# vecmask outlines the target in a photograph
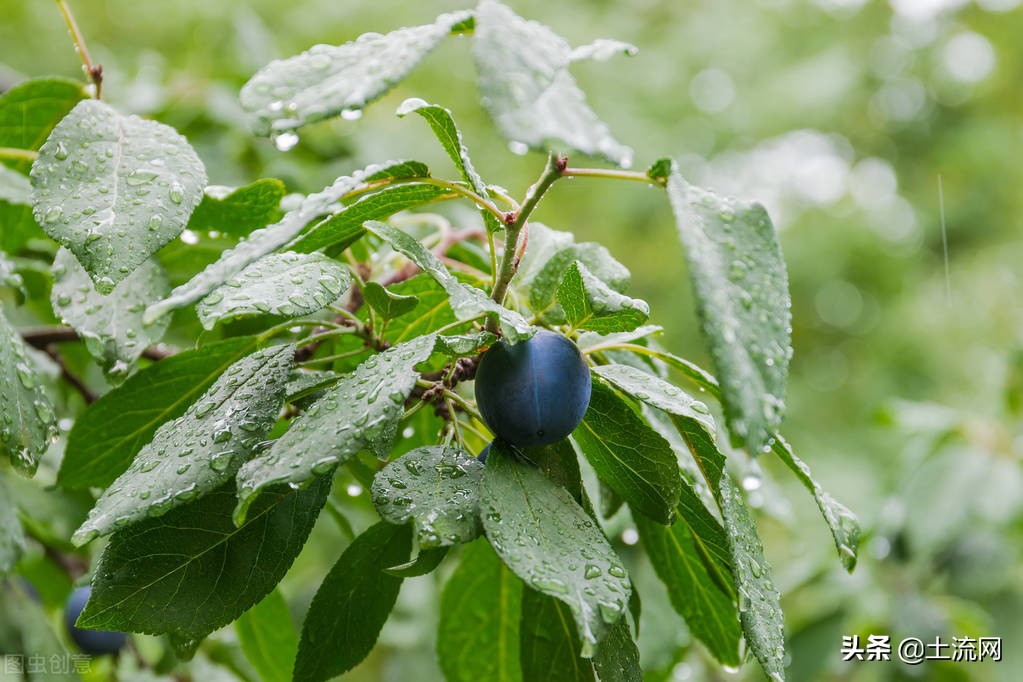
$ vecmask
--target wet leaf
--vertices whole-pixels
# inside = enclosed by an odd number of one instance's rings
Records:
[[[575,501],[567,490],[546,478],[535,466],[519,460],[503,443],[496,442],[491,446],[480,489],[480,509],[486,534],[498,555],[528,586],[565,603],[570,610],[581,640],[581,655],[587,657],[592,655],[597,644],[624,613],[631,593],[631,586],[624,567],[597,524]]]
[[[13,569],[26,548],[26,538],[21,524],[18,518],[15,505],[3,476],[0,476],[0,579]]]
[[[297,129],[309,123],[340,115],[346,118],[357,118],[364,107],[384,94],[400,81],[460,23],[470,16],[468,12],[441,14],[433,24],[399,29],[384,35],[368,33],[340,46],[316,45],[299,55],[271,62],[252,77],[240,91],[241,106],[253,116],[253,129],[259,136]]]
[[[567,68],[572,59],[572,50],[566,41],[542,24],[519,17],[504,5],[494,0],[483,0],[477,8],[473,49],[482,101],[504,137],[513,143],[539,150],[558,150],[568,148],[603,158],[625,167],[632,163],[632,150],[616,142],[607,127],[587,105],[585,97]]]
[[[523,679],[519,657],[519,623],[521,615],[522,583],[501,561],[486,540],[479,540],[466,546],[462,553],[460,564],[447,582],[441,597],[437,642],[438,661],[447,682],[477,682],[484,680],[495,682],[519,682]]]
[[[31,476],[35,473],[39,459],[47,450],[53,437],[57,435],[54,408],[42,385],[34,360],[29,355],[29,350],[18,332],[5,317],[2,304],[0,304],[0,456],[8,456],[12,465],[22,475]]]
[[[687,184],[674,164],[667,179],[667,190],[683,245],[705,339],[717,370],[728,426],[735,442],[744,444],[753,455],[760,453],[782,421],[791,345],[791,317],[787,273],[775,229],[763,206],[723,198]]]
[[[676,457],[669,444],[633,410],[631,406],[606,385],[594,380],[589,407],[583,420],[572,435],[580,450],[593,466],[600,478],[637,511],[662,524],[668,525],[672,523],[681,485]]]
[[[569,268],[557,290],[556,298],[564,313],[564,319],[575,329],[591,330],[603,334],[631,331],[646,321],[649,315],[649,307],[645,301],[628,297],[613,290],[589,271],[582,263],[575,261]]]
[[[388,574],[382,569],[406,561],[411,549],[411,533],[408,527],[379,522],[354,540],[324,579],[311,604],[304,623],[293,678],[297,682],[311,682],[329,679],[351,669],[366,657],[372,648],[397,598],[402,579]]]
[[[417,577],[429,574],[436,569],[447,555],[449,550],[448,546],[429,549],[421,549],[414,559],[398,565],[385,568],[385,572],[391,575],[402,578]]]
[[[582,648],[579,635],[572,625],[572,613],[568,605],[551,596],[531,589],[523,591],[520,633],[521,670],[524,680],[557,680],[565,682],[595,682],[592,662],[582,657]]]
[[[278,179],[263,178],[239,188],[219,186],[209,186],[205,188],[201,201],[192,214],[187,227],[194,231],[214,231],[233,236],[243,237],[255,230],[277,221],[280,217],[281,209],[280,204],[286,192],[285,184]]]
[[[371,488],[373,503],[381,517],[387,522],[400,525],[413,521],[419,546],[425,549],[462,544],[470,541],[481,533],[478,504],[479,484],[484,466],[473,457],[457,449],[440,446],[429,446],[413,450],[387,465],[376,474]]]
[[[27,177],[0,164],[0,201],[5,201],[12,204],[25,205],[31,205],[31,183]]]
[[[601,642],[593,659],[593,667],[599,678],[600,682],[643,682],[643,673],[640,663],[640,654],[636,643],[630,633],[628,624],[626,619],[621,619],[611,630],[607,637]]]
[[[180,416],[229,366],[255,349],[255,337],[238,337],[210,344],[201,348],[176,354],[141,370],[91,405],[77,419],[68,437],[68,442],[58,475],[58,484],[67,488],[106,487],[125,471],[138,451],[148,443],[161,425]]]
[[[454,121],[451,111],[438,105],[430,104],[419,98],[411,98],[404,101],[397,110],[397,116],[403,117],[411,113],[416,113],[427,121],[438,140],[459,171],[463,179],[476,194],[486,199],[491,198],[486,184],[482,179],[472,163],[461,133]],[[504,227],[493,214],[480,208],[488,230],[494,232]]]
[[[448,303],[448,294],[430,275],[420,274],[406,281],[393,286],[389,290],[400,295],[415,296],[418,300],[416,306],[407,314],[390,321],[384,337],[391,343],[400,343],[437,330],[457,320]]]
[[[265,228],[256,230],[232,249],[224,251],[217,260],[187,282],[175,288],[167,298],[149,307],[145,312],[144,321],[148,324],[175,309],[189,305],[206,296],[252,263],[277,250],[295,238],[310,222],[339,212],[342,208],[340,202],[344,196],[368,182],[385,177],[402,177],[429,173],[419,162],[395,161],[367,167],[348,176],[342,176],[320,192],[311,194],[304,198],[299,206],[285,214],[281,220]]]
[[[808,465],[794,455],[790,445],[780,436],[776,435],[772,444],[772,450],[794,473],[807,490],[811,492],[832,534],[841,561],[846,570],[851,573],[856,567],[860,537],[860,526],[855,514],[828,494],[813,478]]]
[[[376,313],[385,320],[395,319],[414,310],[420,299],[413,295],[404,295],[395,293],[375,282],[367,282],[362,292],[365,300]]]
[[[34,216],[47,234],[73,252],[94,281],[99,292],[107,294],[153,254],[183,231],[195,206],[199,203],[207,179],[203,165],[186,140],[171,127],[135,116],[124,116],[100,101],[91,99],[80,102],[53,130],[31,168]]]
[[[337,300],[351,286],[351,275],[346,267],[322,254],[301,254],[286,252],[269,255],[251,264],[214,290],[198,303],[196,310],[203,327],[210,330],[219,322],[246,316],[265,314],[287,317],[299,317],[318,311]]]
[[[442,286],[448,295],[451,308],[458,319],[465,320],[477,319],[485,314],[496,316],[506,339],[512,343],[529,338],[535,330],[521,315],[500,305],[487,296],[482,290],[460,282],[450,273],[437,257],[412,236],[395,227],[375,221],[368,221],[365,225],[366,229],[389,243],[397,251],[405,256],[422,269]]]
[[[763,554],[763,549],[749,508],[740,491],[726,474],[721,476],[719,500],[733,562],[732,567],[738,593],[739,615],[748,646],[770,678],[780,681],[784,680],[784,621],[778,594],[771,577],[771,568]]]
[[[437,337],[437,351],[453,357],[466,357],[476,355],[486,348],[497,342],[498,338],[495,334],[485,331],[476,332],[458,335],[441,335]]]
[[[265,454],[246,463],[238,473],[239,503],[236,513],[239,520],[245,518],[246,510],[262,489],[277,483],[301,484],[312,478],[325,475],[362,449],[371,448],[378,454],[388,454],[404,404],[419,377],[414,366],[428,359],[435,345],[435,336],[427,335],[370,357],[328,390],[302,414]]]
[[[294,345],[285,344],[259,351],[231,365],[204,395],[175,420],[166,423],[157,430],[152,441],[141,449],[128,468],[101,496],[85,522],[71,539],[79,545],[146,518],[159,516],[218,488],[230,479],[275,423],[284,398],[286,383],[294,355]]]
[[[8,258],[6,252],[0,251],[0,288],[5,288],[13,291],[16,306],[24,303],[28,295],[23,278],[18,271],[18,265],[13,261]]]
[[[148,519],[113,535],[99,560],[92,582],[93,594],[77,624],[84,628],[153,634],[167,633],[182,641],[196,641],[234,620],[269,594],[283,577],[305,543],[329,491],[331,481],[323,479],[300,491],[289,489],[266,491],[242,525],[236,528],[230,515],[236,500],[234,489],[229,485],[155,519]]]
[[[445,197],[453,196],[449,189],[421,183],[411,183],[386,187],[347,205],[335,215],[315,225],[288,246],[291,250],[306,253],[329,247],[331,255],[342,251],[364,235],[363,223],[369,220],[382,220],[398,212],[418,207]]]
[[[160,320],[149,326],[143,324],[142,317],[146,305],[165,296],[170,289],[166,275],[159,263],[152,259],[145,262],[117,285],[109,296],[97,292],[89,275],[69,250],[61,247],[54,260],[52,270],[54,278],[50,299],[55,314],[78,332],[90,353],[106,371],[123,378],[148,346],[159,341],[169,325],[170,319]]]
[[[287,604],[279,590],[275,589],[260,602],[240,616],[233,624],[241,646],[248,660],[257,671],[262,682],[289,682],[297,653],[298,637]]]

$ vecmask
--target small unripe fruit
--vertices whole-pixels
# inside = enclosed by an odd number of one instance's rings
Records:
[[[581,421],[587,409],[591,392],[591,381],[589,368],[575,344],[560,334],[542,329],[529,340],[513,345],[499,342],[481,356],[475,379],[475,393],[480,412],[494,435],[511,444],[522,447],[532,447],[552,444],[569,435]]]
[[[76,589],[72,592],[66,604],[65,611],[65,626],[70,637],[78,646],[84,654],[96,655],[113,654],[120,650],[127,642],[128,637],[125,633],[78,629],[75,623],[83,610],[91,594],[91,586],[84,586]]]

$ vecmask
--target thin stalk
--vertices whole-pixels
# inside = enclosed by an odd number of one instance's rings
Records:
[[[0,159],[14,160],[19,161],[34,161],[38,155],[38,151],[6,147],[0,147]]]
[[[84,37],[79,29],[71,11],[65,0],[56,0],[59,9],[66,23],[77,50],[83,62],[84,70],[90,81],[95,87],[95,99],[101,99],[102,93],[102,66],[92,62]]]
[[[656,185],[660,186],[661,183],[647,175],[645,172],[610,169],[588,168],[565,168],[562,174],[565,177],[594,177],[635,181]]]
[[[445,399],[452,401],[458,405],[468,414],[482,423],[484,422],[482,416],[475,405],[473,405],[455,392],[449,389],[444,390]]]

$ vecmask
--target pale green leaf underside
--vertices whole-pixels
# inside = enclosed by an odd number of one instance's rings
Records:
[[[441,597],[437,642],[438,661],[448,682],[478,682],[482,680],[497,682],[519,682],[522,678],[519,659],[519,623],[521,616],[522,582],[505,566],[485,539],[466,545],[459,565],[447,583]]]
[[[704,430],[712,440],[716,437],[716,428],[714,420],[705,404],[693,398],[676,386],[652,374],[628,365],[618,364],[609,364],[592,368],[594,373],[611,384],[620,391],[667,413],[691,421]]]
[[[0,304],[0,456],[8,456],[12,465],[22,474],[30,476],[34,474],[40,458],[50,445],[51,437],[56,435],[55,413],[52,403],[42,387],[35,363],[20,335],[5,317],[2,304]]]
[[[343,197],[368,181],[381,177],[399,177],[428,174],[427,170],[419,163],[395,161],[367,167],[348,176],[341,176],[323,190],[306,196],[297,208],[290,211],[278,222],[253,232],[235,247],[223,252],[219,259],[187,282],[175,288],[167,298],[148,307],[144,315],[145,322],[150,323],[173,310],[192,304],[209,294],[252,263],[277,250],[295,238],[311,221],[339,212],[342,208],[340,202]]]
[[[855,568],[857,560],[861,529],[856,515],[821,488],[812,475],[808,465],[794,455],[790,446],[781,436],[776,436],[772,445],[772,450],[794,473],[807,490],[811,492],[832,534],[843,566],[851,573]]]
[[[460,320],[473,320],[485,315],[495,314],[506,339],[513,343],[529,338],[535,330],[521,314],[508,309],[492,300],[481,290],[458,281],[440,261],[437,257],[412,236],[393,226],[375,221],[370,221],[365,224],[366,229],[389,243],[394,249],[408,258],[441,285],[448,294],[452,311]]]
[[[404,295],[393,292],[376,282],[367,282],[363,290],[363,297],[376,314],[386,320],[397,318],[410,312],[417,306],[419,299],[413,295]]]
[[[630,331],[644,323],[649,318],[649,306],[645,301],[628,297],[615,291],[593,274],[580,261],[574,261],[566,273],[555,295],[565,317],[565,321],[575,329],[588,330],[606,334]]]
[[[246,463],[238,473],[239,501],[236,518],[244,519],[247,508],[263,488],[280,483],[302,484],[312,478],[326,474],[364,448],[373,448],[378,454],[388,452],[404,405],[418,378],[415,366],[428,359],[435,346],[435,335],[426,335],[370,357],[326,392],[278,439],[267,453]]]
[[[519,17],[504,5],[493,0],[482,0],[476,12],[476,29],[473,41],[473,51],[483,103],[501,132],[508,140],[543,150],[570,148],[586,154],[602,157],[622,166],[631,165],[633,151],[616,141],[607,127],[588,106],[584,95],[568,71],[573,52],[566,41],[542,24]]]
[[[359,111],[388,91],[402,79],[460,23],[472,15],[464,11],[440,15],[433,24],[397,29],[385,35],[368,33],[340,46],[316,45],[301,54],[286,59],[273,61],[254,75],[240,91],[241,106],[253,116],[253,131],[262,136],[297,129],[307,124],[347,112]]]
[[[723,198],[687,184],[674,164],[667,180],[667,190],[685,254],[705,338],[716,367],[729,429],[735,441],[744,444],[752,454],[760,453],[782,421],[789,360],[791,355],[791,318],[787,274],[776,232],[763,206]]]
[[[591,656],[596,645],[624,613],[631,594],[631,586],[623,565],[594,521],[573,499],[569,492],[546,478],[535,466],[521,461],[498,441],[491,446],[480,489],[480,508],[487,537],[502,560],[531,588],[565,602],[570,609],[582,642],[582,655]]]
[[[265,314],[288,317],[297,317],[315,312],[337,300],[351,285],[351,275],[346,267],[322,254],[302,254],[285,252],[269,255],[253,263],[202,299],[196,306],[197,314],[205,329],[211,329],[219,322],[245,316]]]
[[[294,354],[294,345],[286,344],[259,351],[233,364],[200,399],[191,405],[182,416],[161,426],[150,443],[138,453],[127,470],[106,490],[72,538],[79,545],[148,517],[156,517],[208,493],[229,480],[277,420]]]
[[[147,259],[183,231],[195,206],[199,203],[206,180],[205,167],[186,140],[171,127],[135,116],[123,116],[105,103],[91,99],[80,102],[53,130],[32,166],[33,206],[34,216],[46,233],[72,251],[89,273],[101,293],[108,293]]]
[[[148,260],[118,284],[108,296],[97,292],[89,275],[69,250],[61,248],[55,257],[52,269],[54,282],[50,297],[54,313],[78,332],[90,353],[104,369],[117,375],[124,375],[150,344],[160,341],[169,324],[169,319],[158,320],[151,325],[142,324],[142,316],[147,304],[160,299],[168,293],[169,287],[166,275],[159,263],[153,259]]]
[[[0,164],[0,201],[5,201],[12,204],[27,205],[31,205],[31,183],[27,177]]]
[[[234,620],[265,597],[279,583],[305,543],[330,490],[329,481],[324,478],[304,490],[268,490],[254,506],[246,522],[235,528],[230,513],[236,501],[234,489],[229,485],[158,518],[146,520],[113,535],[94,571],[92,596],[77,624],[84,628],[153,634],[167,633],[180,641],[198,640]]]
[[[380,470],[375,477],[371,489],[373,502],[382,519],[394,524],[402,524],[413,521],[420,547],[425,549],[466,543],[478,536],[481,531],[478,508],[478,491],[483,465],[474,458],[457,449],[440,446],[426,446],[409,452]]]

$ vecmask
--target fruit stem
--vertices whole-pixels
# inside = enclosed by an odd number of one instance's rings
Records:
[[[594,177],[637,181],[659,186],[662,184],[659,181],[650,177],[647,173],[638,171],[629,171],[613,169],[587,168],[565,168],[562,174],[565,177]]]
[[[101,99],[103,78],[102,65],[93,63],[83,36],[77,25],[70,8],[64,0],[56,0],[60,11],[67,25],[77,51],[82,59],[85,73],[94,86],[96,99]]]
[[[510,282],[517,270],[518,262],[516,255],[520,235],[526,226],[529,217],[551,185],[563,175],[567,164],[567,158],[561,155],[551,154],[541,175],[529,189],[519,211],[506,214],[506,236],[502,260],[495,277],[492,298],[496,303],[503,303]],[[496,332],[497,324],[493,317],[488,321],[487,329],[492,332]]]

